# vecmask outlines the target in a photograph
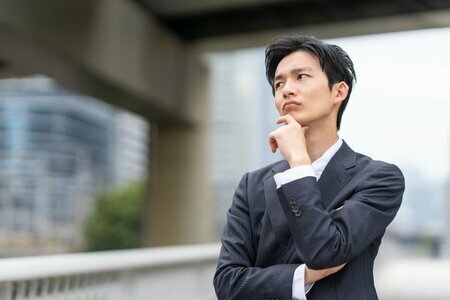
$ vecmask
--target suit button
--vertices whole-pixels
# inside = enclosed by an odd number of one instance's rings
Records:
[[[289,201],[289,205],[291,209],[291,210],[294,214],[297,217],[301,215],[301,211],[297,203],[294,198],[291,198]]]

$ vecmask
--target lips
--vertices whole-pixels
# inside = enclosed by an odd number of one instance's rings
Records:
[[[299,105],[301,104],[295,101],[286,101],[285,103],[284,101],[283,107],[283,111],[285,111],[287,109],[294,108],[294,107]]]

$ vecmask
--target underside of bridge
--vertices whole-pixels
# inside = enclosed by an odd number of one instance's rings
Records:
[[[340,22],[357,21],[379,18],[408,16],[415,13],[436,12],[450,8],[450,2],[442,0],[366,0],[362,1],[356,0],[218,0],[214,1],[200,0],[189,1],[175,0],[134,0],[168,28],[184,40],[189,42],[202,39],[231,36],[244,33],[250,34],[256,32],[278,30],[289,30],[294,27],[317,25]],[[418,26],[423,29],[424,24],[418,20]],[[341,35],[347,35],[344,31]]]
[[[80,0],[52,1],[0,0],[0,77],[14,77],[36,73],[49,75],[68,87],[139,114],[148,119],[151,125],[149,194],[146,210],[146,245],[162,245],[207,242],[215,239],[211,229],[212,194],[209,161],[209,116],[208,69],[203,60],[205,52],[262,46],[280,34],[300,33],[326,38],[426,28],[450,26],[450,1],[438,0],[343,0],[339,1],[325,0],[190,0]]]

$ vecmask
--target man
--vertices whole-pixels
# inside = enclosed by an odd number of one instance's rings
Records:
[[[352,60],[339,46],[327,44],[312,37],[293,36],[279,38],[266,48],[266,75],[273,89],[276,107],[280,114],[277,124],[285,124],[269,134],[269,144],[273,152],[279,150],[285,159],[256,171],[245,174],[237,187],[222,236],[222,247],[214,280],[214,285],[219,299],[307,299],[328,299],[377,299],[373,276],[373,264],[386,228],[393,219],[400,206],[404,189],[404,181],[401,171],[394,165],[378,161],[353,151],[338,135],[341,119],[351,93],[355,75]]]

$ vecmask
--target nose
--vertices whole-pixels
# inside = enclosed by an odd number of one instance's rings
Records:
[[[283,97],[285,97],[285,98],[290,96],[295,95],[295,89],[292,80],[287,80],[284,85],[283,88]]]

